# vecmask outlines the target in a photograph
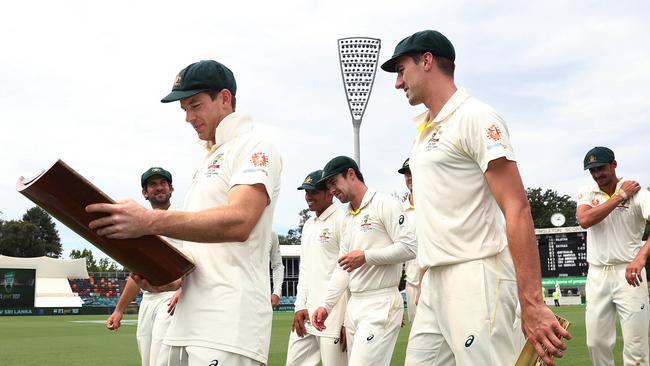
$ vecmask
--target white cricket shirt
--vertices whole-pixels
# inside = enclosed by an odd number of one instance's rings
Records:
[[[622,264],[631,262],[639,251],[643,244],[641,240],[645,228],[646,222],[650,216],[650,192],[642,187],[631,199],[624,201],[600,222],[587,229],[587,260],[589,264],[601,266]],[[581,188],[578,195],[578,206],[583,205],[595,207],[609,200],[610,196],[604,192],[603,193],[596,183]],[[615,188],[620,188],[624,180],[620,179]]]
[[[434,127],[423,130],[424,137],[417,136],[410,159],[410,168],[412,172],[414,203],[417,208],[416,227],[419,245],[418,258],[420,267],[440,266],[465,262],[493,256],[505,249],[507,245],[504,217],[486,182],[484,175],[490,161],[503,157],[515,161],[514,155],[505,123],[491,107],[470,96],[464,89],[459,88],[447,102],[432,122]],[[427,112],[416,118],[426,124]]]
[[[415,258],[417,251],[415,236],[398,200],[391,196],[375,192],[373,188],[368,188],[363,198],[358,211],[354,212],[348,206],[343,219],[343,234],[341,242],[339,257],[353,250],[364,250],[366,263],[349,273],[343,270],[338,263],[328,286],[327,295],[322,304],[329,313],[347,287],[353,293],[375,290],[398,286],[401,275],[403,263],[410,259]]]
[[[345,212],[333,203],[319,216],[312,215],[304,224],[301,240],[301,251],[298,288],[295,305],[295,312],[307,309],[310,317],[322,303],[327,293],[328,284],[339,259],[342,220]],[[338,338],[340,329],[345,319],[347,296],[342,296],[328,315],[325,323],[326,329],[322,332],[318,330],[309,323],[304,324],[308,334]]]
[[[419,278],[420,269],[417,258],[415,258],[408,261],[404,264],[405,275],[405,279],[408,284],[412,286],[419,286],[420,279]],[[412,229],[414,233],[417,241],[417,235],[415,229],[415,210],[407,197],[402,206],[408,222]]]
[[[251,117],[240,113],[232,113],[222,120],[216,129],[216,141],[195,174],[185,200],[184,211],[197,211],[228,205],[228,191],[236,185],[263,184],[270,201],[246,242],[214,243],[196,243],[185,241],[184,248],[192,254],[197,268],[183,280],[183,290],[165,340],[166,344],[174,346],[199,346],[217,349],[242,355],[263,363],[267,362],[271,334],[272,312],[269,296],[270,291],[269,274],[269,243],[273,214],[279,191],[282,163],[278,150],[263,137],[253,131]]]

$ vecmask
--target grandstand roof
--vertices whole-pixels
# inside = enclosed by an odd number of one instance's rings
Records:
[[[36,276],[40,278],[62,278],[75,279],[77,278],[84,279],[89,277],[86,267],[86,258],[65,260],[47,257],[20,258],[0,255],[0,268],[15,268],[36,269]]]

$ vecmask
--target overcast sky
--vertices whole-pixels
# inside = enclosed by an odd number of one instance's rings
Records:
[[[296,188],[306,175],[339,154],[353,155],[353,133],[338,62],[337,39],[356,35],[382,39],[380,63],[390,57],[397,41],[417,31],[434,28],[447,36],[456,48],[456,83],[492,106],[506,119],[525,186],[553,189],[573,197],[581,185],[591,182],[581,165],[585,152],[596,144],[610,146],[617,155],[619,176],[637,179],[645,187],[650,186],[648,157],[650,138],[650,3],[646,1],[547,1],[543,2],[397,1],[242,1],[226,6],[224,1],[184,2],[152,1],[34,1],[6,3],[0,15],[1,54],[0,59],[0,208],[3,220],[19,219],[32,203],[14,190],[18,176],[31,177],[61,158],[115,199],[131,197],[146,205],[140,193],[139,176],[151,165],[161,165],[174,174],[173,205],[180,207],[192,175],[205,154],[177,103],[163,104],[158,101],[169,92],[178,70],[200,59],[215,59],[229,66],[237,79],[237,110],[251,113],[258,126],[276,142],[283,156],[282,190],[276,210],[274,228],[282,234],[298,224],[298,211],[305,207],[303,195]],[[404,191],[403,179],[396,171],[408,154],[415,130],[411,118],[424,110],[424,106],[410,107],[402,91],[394,89],[394,75],[379,70],[361,129],[361,168],[370,186],[387,193]],[[66,254],[72,249],[89,247],[81,237],[57,223]]]

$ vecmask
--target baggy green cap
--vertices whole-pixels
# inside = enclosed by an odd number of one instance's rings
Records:
[[[614,152],[610,149],[606,147],[594,147],[587,153],[583,161],[584,171],[592,168],[599,167],[611,163],[615,158]]]
[[[444,35],[437,31],[429,30],[425,30],[416,33],[400,41],[395,48],[393,56],[381,65],[382,70],[389,72],[396,72],[395,65],[398,59],[403,56],[408,54],[430,52],[435,56],[443,57],[451,61],[455,61],[455,51],[453,45]]]
[[[321,179],[322,175],[322,170],[316,170],[316,171],[309,173],[302,183],[303,184],[296,189],[301,190],[311,190],[322,191],[326,189],[325,185],[317,184],[320,179]]]
[[[330,160],[323,169],[321,179],[316,183],[319,185],[326,184],[327,180],[337,174],[347,171],[347,169],[352,168],[356,171],[360,171],[356,162],[356,161],[349,157],[345,156],[339,156]]]
[[[405,174],[408,170],[410,173],[410,167],[409,162],[410,158],[407,158],[404,162],[402,166],[398,171],[399,174]]]
[[[236,95],[236,82],[232,71],[222,64],[213,60],[204,60],[191,64],[180,71],[175,80],[173,86],[172,91],[160,101],[166,103],[183,99],[205,91],[211,90],[220,91],[223,89],[228,89],[232,95]]]
[[[142,188],[145,188],[147,180],[151,177],[157,175],[161,176],[167,180],[169,184],[172,184],[172,177],[171,173],[163,168],[159,167],[151,167],[141,175],[141,184]]]

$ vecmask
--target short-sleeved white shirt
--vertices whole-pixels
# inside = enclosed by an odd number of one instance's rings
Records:
[[[307,309],[310,316],[315,312],[322,302],[327,293],[327,286],[337,263],[340,249],[341,227],[344,212],[333,203],[319,216],[312,215],[304,224],[301,240],[301,251],[298,290],[295,306],[295,311]],[[319,336],[340,337],[339,332],[345,317],[346,304],[347,296],[342,296],[329,314],[325,322],[326,329],[321,332],[307,322],[305,326],[308,333]]]
[[[186,197],[184,207],[185,211],[198,211],[228,205],[228,191],[237,185],[263,184],[270,201],[246,242],[216,243],[197,243],[186,241],[182,244],[193,256],[197,268],[183,280],[183,290],[165,340],[166,344],[174,346],[198,346],[217,349],[242,355],[263,363],[267,362],[271,334],[272,312],[269,296],[270,291],[269,274],[269,243],[273,214],[280,187],[281,159],[278,150],[263,137],[253,131],[251,117],[234,112],[221,121],[216,130],[216,144],[212,146],[202,164],[196,172]]]
[[[416,227],[419,246],[418,256],[420,267],[438,266],[466,262],[496,255],[507,247],[504,217],[486,182],[484,175],[490,161],[503,157],[509,160],[515,160],[506,124],[491,107],[470,96],[464,89],[460,88],[450,98],[432,122],[435,127],[422,133],[427,134],[421,139],[417,135],[410,159],[410,168],[412,172],[414,203],[417,208]],[[426,112],[417,119],[426,122]]]
[[[650,192],[645,189],[641,189],[630,199],[622,202],[600,222],[587,229],[587,260],[589,264],[598,266],[623,264],[631,262],[639,251],[642,245],[641,239],[645,228],[646,222],[650,216]],[[580,189],[578,196],[578,206],[585,205],[592,207],[598,206],[610,199],[609,195],[601,191],[597,184],[593,183]],[[620,180],[617,184],[617,190],[621,186],[624,180]]]
[[[420,269],[418,263],[417,257],[413,259],[405,262],[404,268],[405,272],[405,279],[408,284],[412,286],[418,286],[420,281],[419,278]],[[414,231],[415,233],[415,210],[408,198],[403,202],[403,209],[406,216],[408,220],[407,221]],[[416,235],[415,235],[417,240],[417,233]]]

